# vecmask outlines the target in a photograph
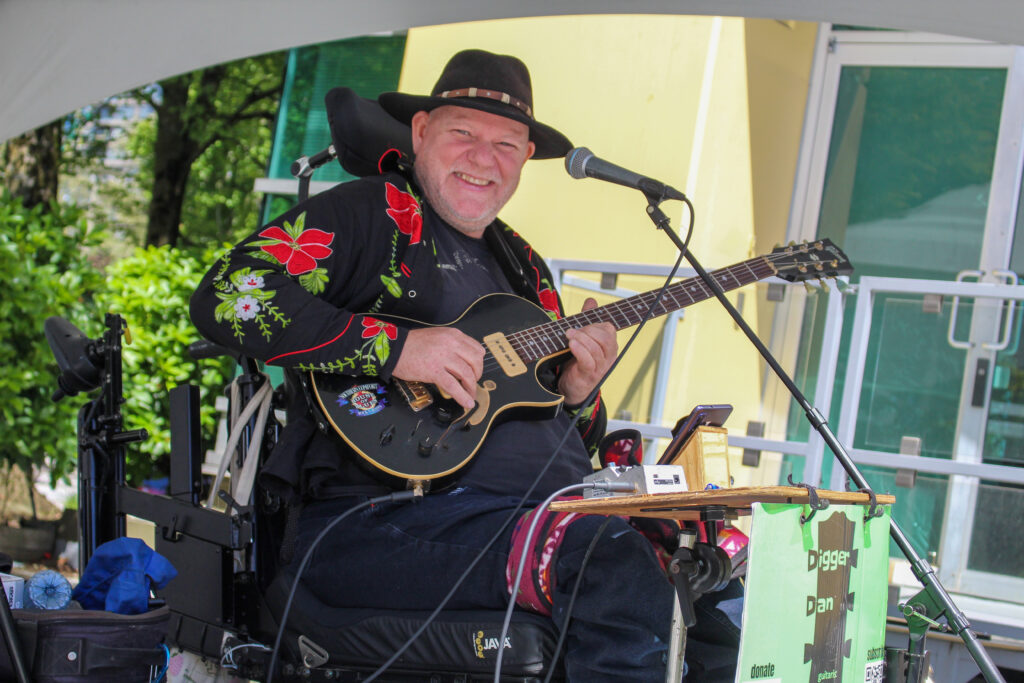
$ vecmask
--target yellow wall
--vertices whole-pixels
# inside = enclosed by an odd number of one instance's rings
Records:
[[[725,266],[770,250],[785,234],[816,25],[736,18],[599,15],[502,20],[410,29],[400,90],[427,94],[448,58],[459,49],[475,47],[518,56],[531,68],[536,118],[561,130],[577,145],[590,148],[596,155],[684,190],[695,204],[697,215],[691,248],[707,269]],[[677,252],[645,215],[646,201],[639,192],[591,179],[573,180],[560,159],[528,162],[519,190],[501,216],[528,238],[545,257],[620,261],[672,265]],[[671,371],[679,380],[672,384],[662,422],[669,427],[696,403],[729,402],[737,406],[729,427],[742,434],[748,419],[761,419],[762,366],[755,352],[717,303],[706,302],[686,310]],[[643,334],[646,345],[634,349],[604,393],[612,414],[625,407],[637,421],[647,421],[656,351],[649,348],[661,329],[660,321]],[[753,287],[744,290],[744,316],[766,338],[772,322]],[[677,231],[684,234],[688,219],[680,202],[663,204]],[[660,286],[655,279],[623,278],[620,284],[643,292]],[[584,297],[577,291],[563,291],[569,309],[577,311]]]

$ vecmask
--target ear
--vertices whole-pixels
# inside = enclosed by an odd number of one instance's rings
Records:
[[[535,142],[529,141],[526,149],[527,153],[525,158],[524,163],[533,157],[535,153],[536,147]]]
[[[413,116],[410,122],[411,130],[411,136],[414,154],[418,153],[420,147],[423,139],[430,114],[426,111],[418,111]]]

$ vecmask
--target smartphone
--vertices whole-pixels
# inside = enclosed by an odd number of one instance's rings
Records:
[[[690,437],[699,426],[710,426],[721,427],[733,410],[733,406],[728,404],[696,405],[689,414],[678,421],[672,431],[672,440],[659,460],[657,464],[668,464],[676,457]]]

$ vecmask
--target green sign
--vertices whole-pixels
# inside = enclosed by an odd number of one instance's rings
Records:
[[[737,682],[882,683],[883,673],[890,518],[887,506],[883,515],[865,522],[866,505],[840,505],[818,511],[802,525],[801,516],[810,512],[808,507],[796,504],[754,504],[752,520]]]

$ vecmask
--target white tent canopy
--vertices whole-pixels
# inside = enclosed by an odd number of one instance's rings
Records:
[[[0,0],[0,140],[15,136],[83,106],[137,86],[208,65],[295,46],[417,26],[510,17],[607,13],[644,13],[742,16],[907,29],[1017,44],[1024,21],[1024,3],[1019,0],[713,0],[520,0],[375,0],[43,0]]]

